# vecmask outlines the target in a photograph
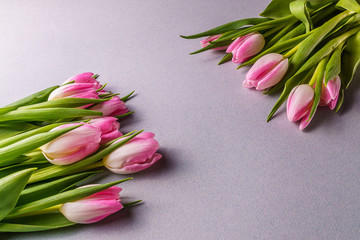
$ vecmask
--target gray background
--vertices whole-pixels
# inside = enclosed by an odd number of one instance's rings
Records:
[[[319,110],[307,130],[300,133],[297,124],[288,122],[283,107],[270,123],[264,122],[278,96],[264,96],[259,92],[242,88],[242,83],[246,70],[235,70],[236,65],[231,63],[218,67],[217,63],[223,55],[212,51],[194,57],[187,54],[200,46],[198,40],[183,40],[178,34],[192,34],[237,19],[257,16],[268,4],[268,0],[241,1],[237,0],[210,1],[200,0],[144,0],[132,1],[98,0],[84,1],[56,0],[0,1],[0,40],[1,104],[3,105],[28,94],[62,82],[70,76],[86,71],[93,71],[101,75],[100,81],[109,83],[108,89],[125,94],[135,89],[138,95],[127,104],[136,114],[122,122],[122,130],[144,129],[155,132],[164,158],[153,167],[134,176],[134,180],[123,184],[122,196],[127,200],[144,199],[146,204],[116,214],[97,224],[78,226],[48,232],[0,235],[1,239],[203,239],[359,239],[360,189],[359,135],[360,103],[359,83],[355,82],[347,93],[344,109],[337,116],[325,108]],[[109,174],[97,181],[104,182],[123,178]]]

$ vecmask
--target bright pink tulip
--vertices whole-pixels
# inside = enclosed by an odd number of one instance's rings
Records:
[[[120,124],[115,117],[101,117],[103,118],[98,118],[90,120],[88,123],[93,126],[97,127],[101,132],[101,140],[100,144],[103,144],[122,136],[122,134],[119,130]]]
[[[94,74],[91,72],[86,72],[72,77],[71,77],[64,82],[64,84],[67,83],[75,81],[73,82],[77,83],[92,83],[97,90],[103,86],[94,78],[93,79]]]
[[[92,83],[72,83],[74,84],[70,84],[64,85],[54,90],[49,96],[48,101],[61,98],[83,98],[94,99],[98,99],[98,93],[95,91],[97,90]]]
[[[214,41],[218,39],[221,35],[221,34],[218,35],[210,36],[200,41],[200,43],[202,47],[203,48],[209,45],[211,41]],[[226,46],[224,47],[213,48],[212,50],[224,50],[228,48]]]
[[[244,81],[243,84],[244,87],[249,88],[255,87],[258,90],[263,90],[273,86],[279,82],[285,75],[288,68],[288,59],[283,57],[281,54],[273,53],[265,55],[256,61],[255,63],[248,72]]]
[[[232,42],[229,46],[226,51],[228,53],[232,53],[233,55],[232,61],[235,63],[241,63],[247,60],[258,53],[262,50],[265,44],[265,41],[264,36],[258,33],[251,33],[244,36],[238,38]]]
[[[111,171],[118,174],[126,174],[138,172],[149,167],[159,160],[163,156],[155,152],[159,149],[159,144],[154,138],[154,134],[149,132],[145,132],[138,135],[130,141],[124,145],[114,151],[108,155],[103,159],[104,166],[108,168]],[[117,141],[124,140],[121,139]]]
[[[91,107],[90,110],[99,111],[103,113],[103,116],[116,116],[124,114],[128,112],[128,110],[125,104],[118,96],[114,96],[114,97],[107,101],[102,103],[97,104]]]
[[[339,76],[337,76],[337,77],[331,80],[329,80],[327,85],[325,88],[325,84],[323,84],[322,89],[321,95],[321,99],[319,105],[322,106],[329,106],[329,107],[332,111],[336,106],[339,95],[339,93],[341,86],[341,80]]]
[[[60,208],[60,212],[70,221],[75,223],[86,224],[97,222],[114,213],[122,209],[123,207],[119,194],[122,189],[116,186],[114,186],[102,191],[94,194],[82,199],[73,202],[69,202],[62,204]]]
[[[301,118],[300,126],[299,124],[299,129],[302,130],[310,123],[311,119],[309,121],[310,112],[313,104],[314,98],[314,90],[310,85],[306,84],[302,84],[302,85],[297,86],[293,89],[292,90],[288,98],[287,103],[287,114],[289,121],[299,121]]]
[[[99,144],[101,140],[101,131],[97,128],[86,123],[72,123],[70,124],[66,124],[59,127],[53,129],[53,130],[76,125],[83,124],[83,125],[63,135],[44,145],[40,148],[46,158],[52,163],[56,165],[67,165],[78,161],[95,152],[99,148]]]

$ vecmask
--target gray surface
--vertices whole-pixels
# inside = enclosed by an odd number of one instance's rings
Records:
[[[145,204],[127,211],[116,214],[96,224],[40,233],[0,235],[1,239],[166,239],[326,239],[359,239],[360,189],[359,134],[360,104],[359,83],[354,83],[348,92],[344,109],[336,116],[326,109],[319,110],[306,132],[297,131],[298,124],[289,123],[283,110],[269,123],[264,122],[277,97],[267,97],[258,92],[242,88],[245,70],[235,71],[235,64],[215,65],[222,55],[211,52],[191,57],[187,53],[200,47],[197,40],[183,40],[177,35],[194,33],[235,19],[255,16],[268,4],[267,0],[240,1],[236,0],[212,1],[145,0],[139,1],[78,1],[46,1],[0,1],[0,27],[2,34],[0,40],[1,104],[5,104],[27,94],[61,82],[71,75],[85,71],[93,71],[101,74],[101,81],[108,81],[110,89],[126,93],[134,89],[139,93],[128,105],[137,115],[122,122],[124,131],[143,128],[156,133],[165,159],[147,171],[134,175],[135,179],[122,185],[124,189],[122,196],[132,199],[145,199]],[[99,180],[103,182],[122,178],[115,174]]]

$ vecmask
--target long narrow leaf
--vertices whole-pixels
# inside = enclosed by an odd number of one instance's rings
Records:
[[[20,109],[13,111],[0,115],[0,122],[4,122],[15,121],[20,122],[25,121],[46,121],[60,119],[71,119],[80,117],[91,116],[102,116],[102,112],[88,110],[84,109],[68,108],[43,108],[41,109]]]
[[[0,205],[0,220],[1,220],[7,216],[9,212],[11,212],[15,206],[21,192],[24,188],[28,181],[32,173],[35,169],[26,169],[7,176],[0,179],[0,194],[1,198]]]
[[[224,33],[229,31],[234,30],[247,25],[256,25],[270,20],[266,18],[249,18],[247,19],[243,19],[231,22],[217,27],[204,32],[188,36],[183,36],[181,35],[182,38],[189,39],[194,39],[207,36],[211,36]]]

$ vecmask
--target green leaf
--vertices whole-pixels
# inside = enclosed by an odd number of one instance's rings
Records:
[[[337,105],[335,109],[335,113],[336,113],[340,110],[342,106],[344,101],[344,97],[345,93],[344,92],[344,88],[342,88],[339,94]]]
[[[351,15],[353,15],[353,13],[349,11],[344,11],[323,24],[322,26],[317,29],[300,44],[299,48],[292,58],[291,63],[294,69],[295,70],[300,69],[299,68],[307,59],[313,51],[320,43],[325,37],[325,36],[331,32],[341,20]]]
[[[83,106],[90,104],[95,104],[104,102],[109,100],[108,98],[104,99],[97,99],[77,98],[59,98],[61,99],[56,99],[49,101],[44,102],[20,107],[20,109],[27,109],[48,108],[59,108],[57,107],[66,108],[73,108]]]
[[[48,182],[42,182],[37,184],[33,184],[30,186],[25,188],[21,193],[18,201],[17,206],[23,205],[37,200],[57,194],[70,187],[89,178],[100,172],[85,172],[61,178]]]
[[[93,163],[101,159],[126,143],[143,131],[139,131],[121,141],[115,143],[103,149],[99,149],[96,153],[82,160],[66,166],[55,165],[41,169],[35,172],[31,178],[30,177],[29,183],[32,183],[52,178],[57,177],[63,176],[71,173],[76,172]]]
[[[1,168],[0,173],[0,178],[5,177],[9,175],[17,172],[20,171],[31,168],[41,169],[41,168],[52,165],[52,164],[48,162],[46,163],[27,163],[29,164],[22,163],[9,166]]]
[[[249,18],[247,19],[243,19],[224,24],[204,32],[193,35],[187,36],[179,35],[183,38],[188,39],[194,39],[202,37],[211,36],[221,34],[229,31],[234,30],[247,25],[256,25],[270,20],[266,18]]]
[[[40,102],[47,101],[47,99],[51,92],[58,88],[60,86],[53,86],[33,94],[29,96],[19,100],[15,102],[5,106],[6,107],[19,107],[31,104],[39,103]]]
[[[332,54],[327,64],[325,72],[325,85],[327,85],[328,81],[335,78],[336,76],[340,74],[341,70],[341,55],[345,41],[337,47],[336,48]]]
[[[218,64],[219,65],[220,65],[231,60],[233,56],[233,54],[231,53],[226,53],[225,55]]]
[[[267,8],[259,15],[263,17],[274,18],[280,18],[286,16],[291,15],[290,9],[289,8],[289,4],[296,0],[272,0],[270,4],[267,7]]]
[[[6,223],[0,223],[0,232],[31,232],[49,230],[70,226],[77,224],[68,220],[60,213],[48,213],[50,214],[45,214],[29,216],[20,218],[12,219],[8,219]]]
[[[32,173],[35,169],[27,169],[12,174],[7,176],[0,179],[0,194],[1,198],[0,205],[0,221],[4,218],[12,211],[15,206],[21,192],[24,188],[28,181]]]
[[[0,115],[0,122],[4,122],[15,121],[19,122],[28,121],[30,122],[35,121],[46,121],[60,119],[75,118],[89,116],[102,116],[102,112],[88,110],[84,109],[68,108],[43,108],[41,109],[20,109]]]
[[[50,132],[40,133],[17,142],[12,144],[5,147],[0,148],[0,166],[6,166],[20,162],[16,158],[26,153],[39,147],[70,131],[81,126],[82,125],[77,125],[55,130]]]
[[[360,7],[359,3],[355,0],[339,0],[339,1],[336,6],[337,7],[341,9],[341,8],[345,9],[359,13],[360,13]]]
[[[65,123],[55,123],[57,124],[52,124],[42,127],[24,132],[8,138],[1,140],[0,141],[0,148],[4,147],[17,142],[24,139],[32,136],[37,134],[47,132],[56,127],[63,125]],[[16,124],[19,125],[24,125],[22,124]]]
[[[302,22],[304,23],[306,30],[306,32],[309,32],[313,27],[309,11],[307,5],[307,1],[305,0],[298,0],[290,3],[290,10],[293,15]]]
[[[320,61],[315,71],[314,75],[315,83],[316,81],[315,87],[315,91],[313,104],[311,110],[310,115],[307,121],[310,121],[314,115],[318,107],[320,101],[322,88],[324,75],[325,70],[328,60],[328,56]]]
[[[359,65],[360,61],[360,33],[357,33],[357,34],[353,36],[347,40],[346,47],[344,48],[342,57],[341,62],[341,70],[340,77],[345,87],[348,88]]]
[[[131,179],[130,178],[125,179],[109,183],[98,185],[89,186],[85,188],[79,188],[70,190],[54,195],[32,202],[16,207],[15,207],[5,219],[12,218],[33,212],[68,202],[79,200],[93,194],[109,188],[115,185]]]
[[[0,114],[1,114],[12,111],[17,109],[17,107],[2,107],[4,108],[0,108]]]

